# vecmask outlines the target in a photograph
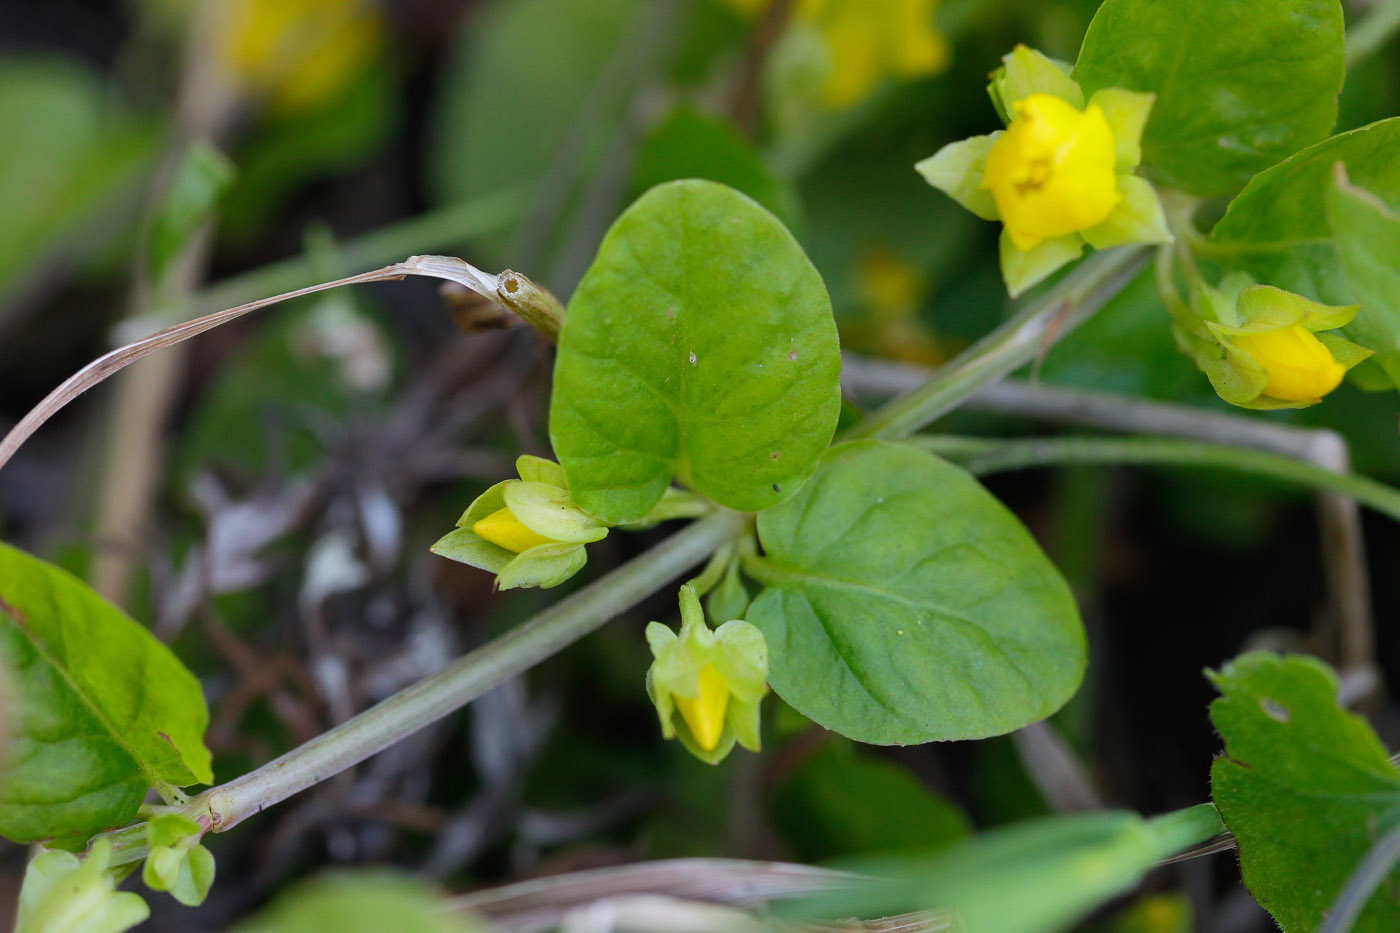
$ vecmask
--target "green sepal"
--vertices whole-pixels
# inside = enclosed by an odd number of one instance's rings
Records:
[[[1312,332],[1336,329],[1350,323],[1360,309],[1358,305],[1328,306],[1274,286],[1254,284],[1240,290],[1236,301],[1237,325],[1221,324],[1214,328],[1223,334],[1242,335],[1263,333],[1296,325],[1300,325]]]
[[[561,584],[579,572],[586,565],[587,555],[583,544],[562,543],[536,546],[515,556],[496,576],[496,587],[501,590],[527,587],[550,588]]]
[[[1201,366],[1217,394],[1225,401],[1241,407],[1251,407],[1251,403],[1259,399],[1268,381],[1267,374],[1261,365],[1246,353],[1226,342],[1219,345],[1223,354],[1218,358],[1205,361]]]
[[[495,574],[499,573],[519,555],[479,537],[468,526],[455,529],[441,538],[430,547],[431,553]]]
[[[1117,176],[1117,182],[1122,198],[1103,222],[1082,232],[1083,240],[1096,249],[1132,244],[1161,244],[1173,241],[1160,200],[1154,187],[1143,178],[1126,174]]]
[[[607,536],[608,527],[576,507],[567,489],[546,483],[523,481],[506,482],[502,493],[506,505],[525,528],[552,540],[572,544],[592,543]]]
[[[1374,351],[1348,340],[1339,334],[1327,333],[1318,333],[1316,338],[1329,350],[1335,361],[1349,371],[1367,359],[1374,355]]]
[[[988,90],[994,106],[1003,121],[1009,125],[1012,119],[1011,111],[1015,103],[1033,94],[1049,94],[1067,102],[1078,110],[1083,110],[1085,106],[1083,91],[1071,77],[1072,66],[1052,59],[1024,45],[1018,44],[1012,52],[1003,57],[1003,65],[993,74]]]
[[[914,168],[929,184],[946,194],[960,205],[982,219],[992,221],[1000,219],[992,193],[981,186],[988,154],[1002,130],[991,134],[972,137],[948,144],[929,157],[917,163]]]
[[[526,454],[520,456],[516,462],[516,467],[519,478],[526,481],[546,483],[563,488],[567,488],[566,474],[563,467],[554,461],[531,455]]]
[[[177,813],[163,813],[150,818],[146,827],[148,851],[142,874],[144,883],[153,890],[167,892],[185,906],[197,906],[205,900],[214,880],[215,864],[212,853],[199,843],[204,831],[194,820]]]
[[[706,598],[706,608],[710,617],[729,620],[745,618],[752,596],[742,579],[738,561],[733,559],[728,566],[723,576]]]
[[[29,863],[20,892],[15,933],[122,933],[149,918],[149,908],[140,896],[132,892],[117,892],[110,867],[111,839],[98,836],[84,859],[66,851],[44,850]]]
[[[1156,94],[1111,87],[1099,90],[1088,101],[1088,106],[1099,106],[1112,130],[1115,143],[1116,171],[1121,174],[1132,173],[1142,160],[1141,143],[1144,130],[1156,99]]]
[[[456,522],[458,528],[469,528],[478,521],[506,507],[504,495],[504,489],[512,480],[504,480],[493,485],[475,499]]]
[[[1015,298],[1069,263],[1079,258],[1083,251],[1084,241],[1080,235],[1073,234],[1045,241],[1028,251],[1018,250],[1004,229],[1000,238],[1000,256],[1002,275],[1010,296]]]

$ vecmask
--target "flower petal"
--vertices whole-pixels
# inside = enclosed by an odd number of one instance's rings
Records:
[[[1104,88],[1093,95],[1089,102],[1090,106],[1097,105],[1102,109],[1114,134],[1117,169],[1119,173],[1131,173],[1141,162],[1141,138],[1156,98],[1155,94],[1131,91],[1120,88]]]
[[[1122,198],[1103,222],[1084,231],[1082,236],[1095,250],[1130,244],[1158,244],[1172,242],[1173,238],[1168,226],[1161,203],[1153,186],[1145,180],[1134,175],[1118,175],[1117,185]]]

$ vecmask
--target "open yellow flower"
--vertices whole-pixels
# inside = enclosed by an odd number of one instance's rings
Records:
[[[1316,336],[1301,325],[1295,324],[1288,327],[1257,334],[1237,335],[1232,340],[1233,345],[1242,350],[1263,368],[1267,378],[1262,394],[1281,401],[1299,402],[1317,400],[1337,387],[1347,371]]]
[[[1093,103],[1081,112],[1062,99],[1046,94],[1034,94],[1012,105],[1016,116],[1009,127],[990,147],[980,186],[991,192],[1006,230],[1017,250],[1030,250],[1049,239],[1084,231],[1101,223],[1123,199],[1116,182],[1114,135],[1101,108]]]
[[[1009,292],[1013,298],[1081,255],[1086,244],[1097,249],[1134,243],[1163,243],[1172,240],[1156,190],[1135,172],[1141,161],[1141,140],[1155,97],[1115,87],[1098,90],[1086,103],[1084,92],[1062,65],[1024,46],[1019,46],[1005,58],[989,89],[995,106],[1007,123],[1007,130],[951,143],[915,167],[929,183],[981,218],[1002,221],[1001,268]]]

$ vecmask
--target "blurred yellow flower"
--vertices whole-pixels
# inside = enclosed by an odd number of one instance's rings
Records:
[[[222,5],[223,18],[217,31],[218,53],[233,82],[248,96],[265,97],[271,110],[285,114],[302,113],[330,100],[352,82],[379,51],[383,26],[378,10],[366,0],[235,0]]]
[[[1317,400],[1337,387],[1344,377],[1346,369],[1318,337],[1299,323],[1290,326],[1255,334],[1239,334],[1231,337],[1231,343],[1260,365],[1268,378],[1262,394],[1281,401],[1297,402]]]
[[[822,42],[827,60],[820,92],[821,103],[832,109],[846,108],[864,98],[886,77],[908,80],[940,73],[949,61],[949,49],[934,20],[939,0],[797,0],[793,14],[796,28],[813,30]],[[723,0],[729,6],[746,17],[754,17],[767,7],[769,0]]]
[[[1015,116],[1006,131],[998,137],[989,150],[980,187],[991,192],[1010,239],[1017,249],[1030,250],[1047,240],[1086,230],[1104,221],[1122,199],[1116,179],[1114,134],[1102,110],[1092,103],[1082,112],[1060,98],[1047,94],[1033,94],[1011,105]]]

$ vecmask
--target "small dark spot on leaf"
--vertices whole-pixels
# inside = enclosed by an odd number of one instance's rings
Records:
[[[782,454],[778,451],[774,451],[769,453],[769,459],[775,461],[779,459]]]
[[[780,488],[778,484],[774,483],[776,484],[772,484],[772,490],[776,493],[780,492]]]
[[[793,350],[788,353],[788,359],[791,361],[795,361],[798,359],[799,355],[798,351]]]
[[[1288,723],[1290,720],[1290,714],[1286,707],[1271,698],[1265,697],[1260,699],[1260,705],[1266,715],[1275,720],[1282,723]]]
[[[165,741],[173,746],[173,742],[170,736],[166,733],[162,731],[157,731],[158,737]]]

